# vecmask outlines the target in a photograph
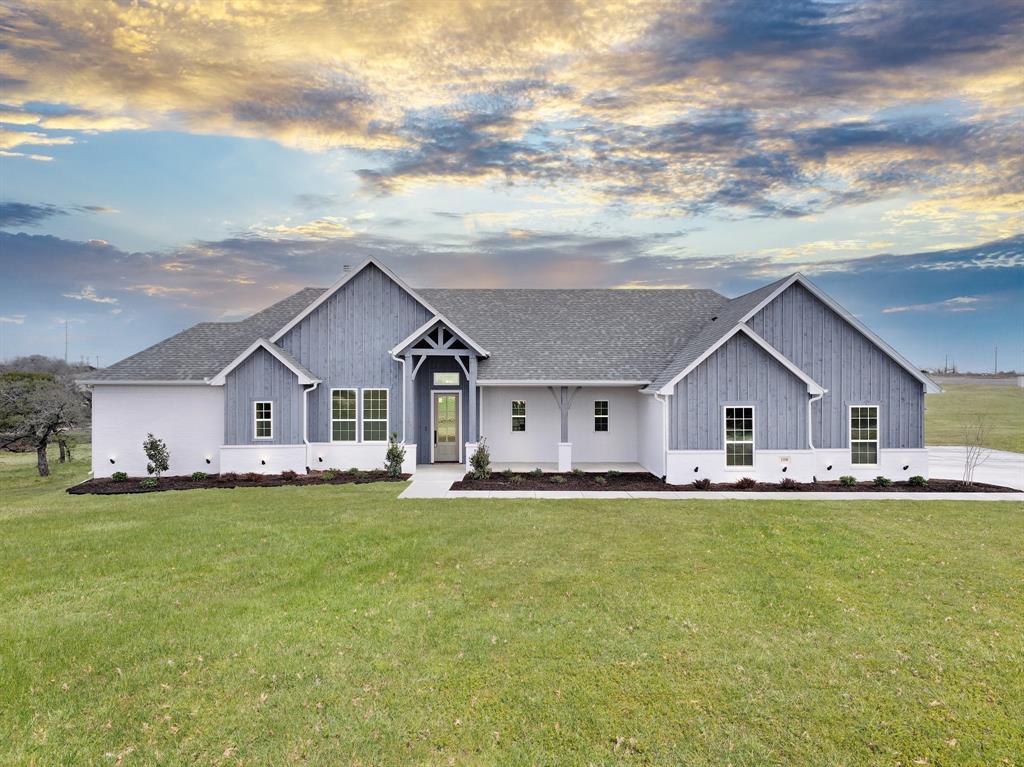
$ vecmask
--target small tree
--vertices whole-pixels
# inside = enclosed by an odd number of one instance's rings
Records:
[[[155,437],[152,433],[149,433],[143,444],[143,449],[149,461],[147,465],[147,473],[155,475],[158,480],[163,472],[169,470],[169,452],[164,441]]]
[[[398,442],[396,433],[392,433],[390,437],[385,459],[385,471],[389,477],[396,478],[401,476],[406,453],[405,447]]]
[[[479,480],[484,480],[490,478],[492,472],[490,464],[490,455],[486,443],[486,437],[480,440],[470,459],[471,473],[473,478]]]
[[[972,416],[967,416],[960,426],[963,443],[965,447],[965,457],[963,477],[963,484],[969,486],[973,485],[975,469],[990,458],[991,451],[985,446],[988,440],[988,423],[984,416],[976,414]]]

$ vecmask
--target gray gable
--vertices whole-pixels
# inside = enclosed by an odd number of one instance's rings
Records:
[[[714,291],[690,289],[642,290],[630,289],[418,289],[418,293],[492,355],[479,363],[479,380],[571,380],[648,381],[662,371],[685,341],[729,300]]]

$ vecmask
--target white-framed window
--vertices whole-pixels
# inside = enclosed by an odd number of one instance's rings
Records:
[[[457,372],[433,372],[433,382],[434,386],[460,386],[460,374]]]
[[[878,432],[879,410],[878,406],[872,405],[855,405],[850,407],[850,435],[851,463],[855,465],[878,465]]]
[[[254,404],[254,430],[253,434],[255,439],[273,439],[273,405],[272,401],[256,401]]]
[[[594,403],[594,432],[605,432],[609,431],[609,402],[606,400],[596,400]]]
[[[331,389],[331,442],[355,442],[357,438],[356,427],[356,416],[357,394],[356,389]]]
[[[372,388],[374,389],[363,389],[362,438],[364,442],[386,442],[388,438],[388,389]]]
[[[754,467],[754,408],[750,406],[726,406],[724,410],[724,435],[727,467]]]
[[[513,400],[511,403],[511,428],[512,432],[526,432],[526,401],[520,400]]]

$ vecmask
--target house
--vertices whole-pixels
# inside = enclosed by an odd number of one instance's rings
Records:
[[[480,439],[485,437],[494,462],[569,467],[598,463],[637,464],[677,485],[703,477],[725,482],[748,476],[764,480],[927,475],[923,433],[924,394],[939,387],[807,279],[797,273],[732,300],[710,290],[413,289],[373,258],[348,271],[329,289],[307,288],[242,321],[199,324],[88,377],[93,393],[93,472],[96,477],[115,471],[144,475],[143,439],[149,431],[168,442],[172,472],[257,472],[381,466],[391,433],[407,446],[407,472],[430,462],[466,462]]]

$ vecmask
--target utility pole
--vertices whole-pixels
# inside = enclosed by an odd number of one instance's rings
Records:
[[[64,361],[66,365],[68,362],[68,350],[69,328],[69,324],[67,319],[64,320],[65,328],[65,340]]]

